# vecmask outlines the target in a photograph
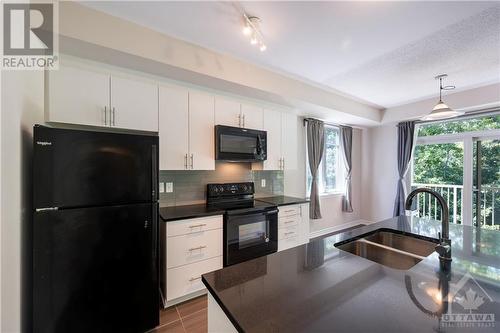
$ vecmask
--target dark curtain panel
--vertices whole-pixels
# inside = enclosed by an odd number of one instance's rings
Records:
[[[406,197],[404,179],[408,169],[412,154],[414,145],[414,141],[415,121],[409,121],[407,122],[402,122],[398,124],[398,143],[397,158],[399,178],[397,185],[397,189],[394,207],[394,211],[393,216],[405,215],[405,201]]]
[[[318,188],[318,170],[323,155],[325,142],[324,139],[324,122],[314,119],[307,119],[307,144],[308,160],[312,178],[310,198],[310,219],[318,219],[322,218],[320,207]]]
[[[340,128],[340,141],[345,163],[346,170],[345,185],[345,189],[343,198],[342,203],[342,211],[347,212],[353,212],[352,205],[351,181],[352,169],[352,127],[342,126]]]

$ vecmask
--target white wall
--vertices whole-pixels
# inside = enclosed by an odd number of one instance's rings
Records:
[[[394,200],[395,196],[398,177],[397,164],[397,127],[393,124],[363,130],[363,152],[362,163],[363,169],[362,173],[363,185],[361,200],[363,201],[362,218],[370,221],[377,222],[392,217]]]
[[[1,332],[14,332],[29,331],[30,320],[24,317],[29,315],[31,300],[21,301],[23,297],[29,297],[29,290],[22,288],[29,285],[29,271],[31,266],[30,231],[32,212],[31,201],[32,197],[31,184],[31,177],[32,125],[43,121],[43,72],[23,71],[2,72],[1,109],[1,175],[2,182],[1,193],[1,280]]]

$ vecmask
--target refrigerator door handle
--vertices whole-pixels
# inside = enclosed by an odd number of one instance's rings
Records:
[[[156,145],[152,145],[152,152],[151,150],[152,156],[152,200],[153,202],[157,201],[157,197],[158,191],[157,189],[158,185],[158,173],[157,152],[157,147]]]
[[[153,269],[153,279],[156,280],[159,278],[158,273],[159,262],[158,253],[158,234],[159,236],[158,229],[158,214],[159,214],[157,205],[155,204],[153,205],[152,214],[152,238],[153,236],[152,243],[153,267],[155,267],[155,269]]]

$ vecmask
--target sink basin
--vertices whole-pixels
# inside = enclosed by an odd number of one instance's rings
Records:
[[[395,269],[408,270],[429,255],[433,253],[438,241],[430,238],[421,238],[413,235],[403,234],[388,230],[381,229],[374,232],[357,237],[355,239],[342,242],[334,245],[339,249]]]

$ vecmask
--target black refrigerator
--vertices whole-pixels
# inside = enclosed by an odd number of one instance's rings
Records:
[[[145,332],[159,324],[158,241],[158,136],[137,135],[54,128],[36,125],[34,131],[33,190],[34,194],[33,243],[33,332]]]

